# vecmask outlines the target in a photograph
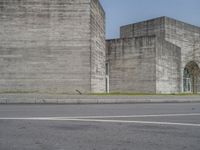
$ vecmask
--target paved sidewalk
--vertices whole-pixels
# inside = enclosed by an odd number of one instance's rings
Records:
[[[200,102],[200,95],[188,96],[179,96],[159,95],[155,95],[135,96],[125,96],[127,95],[119,96],[106,96],[86,95],[61,95],[41,94],[0,94],[0,104],[21,104],[25,103],[30,104],[109,104],[130,103],[177,103],[196,102]]]

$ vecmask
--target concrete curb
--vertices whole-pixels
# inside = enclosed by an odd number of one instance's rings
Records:
[[[0,104],[116,104],[137,103],[199,103],[200,101],[200,96],[153,96],[149,95],[145,96],[100,96],[80,95],[82,96],[76,95],[60,95],[40,94],[0,94]]]

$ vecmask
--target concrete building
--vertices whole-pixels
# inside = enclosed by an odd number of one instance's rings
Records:
[[[166,17],[162,17],[121,27],[120,32],[120,38],[105,41],[105,13],[101,5],[98,0],[0,0],[0,93],[11,92],[19,92],[56,93],[91,93],[116,92],[156,93],[200,92],[200,68],[200,28],[189,24]]]
[[[120,38],[118,39],[107,40],[106,49],[107,65],[106,88],[111,92],[125,92],[148,93],[168,93],[191,92],[195,93],[200,92],[200,68],[199,70],[200,62],[200,28],[189,24],[166,17],[162,17],[153,19],[133,24],[122,26],[120,30]]]
[[[84,93],[99,92],[105,92],[105,14],[103,9],[98,0],[0,0],[0,92],[16,92],[67,93],[71,93],[80,92]]]

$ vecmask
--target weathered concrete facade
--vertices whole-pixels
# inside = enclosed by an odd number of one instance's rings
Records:
[[[181,53],[180,48],[164,40],[162,40],[153,35],[151,36],[144,36],[132,38],[119,39],[113,40],[107,40],[107,59],[110,67],[109,71],[110,85],[110,92],[125,92],[148,93],[167,93],[177,91],[175,92],[180,92],[180,82],[179,78],[180,70],[179,71],[180,65]],[[166,76],[162,74],[168,74]]]
[[[113,92],[159,93],[200,92],[200,28],[189,24],[166,17],[162,17],[124,26],[120,28],[120,38],[105,41],[105,13],[101,5],[98,0],[0,0],[0,92],[28,92],[51,93],[74,93],[78,92],[85,93],[95,93],[108,91]]]
[[[189,24],[166,17],[161,17],[159,18],[153,19],[142,22],[137,23],[128,25],[121,27],[120,32],[120,36],[121,40],[126,41],[127,38],[132,38],[133,42],[131,43],[135,43],[137,38],[142,37],[146,38],[150,36],[155,36],[157,40],[155,45],[156,53],[154,56],[156,69],[155,70],[156,74],[154,76],[155,80],[154,81],[157,89],[152,91],[159,93],[164,93],[191,92],[200,92],[199,72],[200,60],[200,28]],[[129,91],[134,92],[145,92],[149,93],[151,88],[146,81],[150,80],[149,76],[143,77],[141,75],[140,83],[134,83],[139,81],[134,79],[129,81],[129,83],[136,87],[134,89],[130,89]],[[134,75],[138,75],[139,71],[143,74],[149,74],[148,70],[143,69],[140,65],[136,65],[137,70],[135,74],[127,74],[127,76]],[[139,84],[146,84],[150,89],[141,88],[144,90],[137,91],[136,88],[142,85]],[[109,55],[115,55],[107,52],[108,56],[107,60],[110,64],[110,72],[112,72],[112,63]],[[134,60],[134,57],[137,57],[138,53],[134,53],[130,59],[129,63]],[[111,41],[108,39],[107,46],[107,51],[110,51],[110,45]],[[188,77],[185,77],[184,72],[185,69],[189,70]],[[116,78],[116,76],[110,76],[110,83],[112,86],[112,78]],[[141,58],[141,63],[149,60],[145,58]],[[149,51],[148,49],[152,46],[147,44],[145,48]],[[134,47],[139,51],[142,47]],[[115,91],[116,89],[111,87],[110,91]],[[189,66],[186,64],[191,64],[193,62],[188,69],[186,66]],[[192,69],[197,64],[196,70]],[[129,72],[125,68],[124,73]],[[144,55],[144,52],[141,52],[141,55]],[[184,89],[187,84],[188,88]],[[148,64],[152,64],[152,62],[148,62]],[[119,80],[122,77],[118,77]],[[125,84],[123,81],[121,84]],[[188,87],[192,85],[194,87]],[[117,46],[120,42],[118,44],[116,43]],[[126,68],[126,66],[123,67]]]
[[[91,92],[95,93],[96,92],[105,92],[105,61],[106,57],[105,52],[105,14],[103,10],[100,5],[99,1],[97,0],[92,0],[91,3],[91,26],[90,24],[91,32]]]
[[[78,90],[84,93],[97,92],[105,92],[105,14],[98,0],[0,0],[0,92],[36,92],[59,93],[73,93]]]

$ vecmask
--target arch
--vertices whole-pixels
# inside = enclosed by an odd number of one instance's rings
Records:
[[[195,93],[200,92],[199,90],[200,82],[200,69],[198,65],[195,61],[189,61],[191,62],[187,63],[184,69],[183,78],[183,86],[184,92],[188,92]]]

